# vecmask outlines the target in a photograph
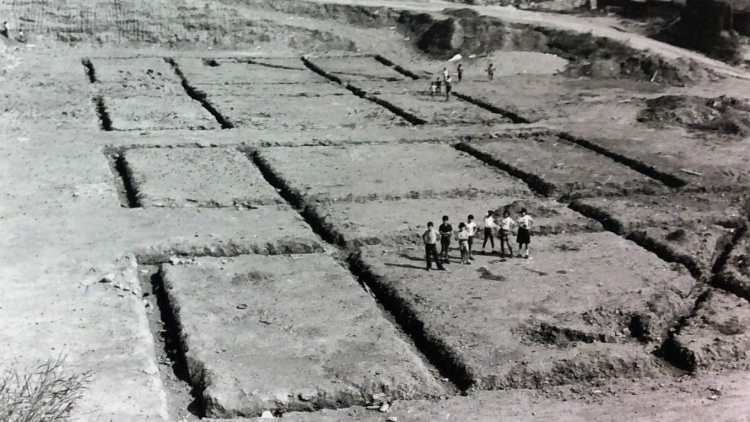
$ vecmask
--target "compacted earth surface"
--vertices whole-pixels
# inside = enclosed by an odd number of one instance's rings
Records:
[[[0,18],[9,22],[9,39],[0,35],[0,196],[0,369],[3,374],[32,374],[45,362],[58,361],[59,377],[82,377],[83,388],[68,396],[62,421],[245,421],[275,418],[291,421],[745,421],[750,408],[750,76],[743,70],[582,17],[429,1],[137,1],[65,1],[1,3]],[[430,220],[438,226],[446,215],[455,229],[471,215],[479,225],[468,264],[462,264],[456,239],[451,240],[444,271],[427,270],[421,236]],[[519,252],[514,227],[503,245],[497,231],[484,232],[484,216],[519,218],[524,208],[534,218],[528,259]],[[0,381],[0,411],[28,409],[10,400],[24,392]],[[452,75],[452,93],[430,91],[445,68]]]

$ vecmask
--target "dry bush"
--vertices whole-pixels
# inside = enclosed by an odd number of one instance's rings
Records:
[[[49,360],[37,366],[30,371],[20,372],[14,369],[3,369],[0,378],[0,421],[7,422],[53,422],[66,421],[76,401],[81,397],[89,378],[89,373],[67,375],[62,372],[63,356],[53,360]]]

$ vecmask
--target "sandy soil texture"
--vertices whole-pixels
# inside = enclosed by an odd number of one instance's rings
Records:
[[[260,415],[264,410],[281,411],[307,410],[369,404],[373,395],[384,393],[391,400],[441,396],[441,388],[419,359],[398,336],[393,327],[348,272],[331,258],[323,255],[293,255],[282,257],[247,256],[242,258],[198,260],[194,265],[167,266],[164,271],[166,290],[178,312],[191,378],[203,386],[206,411],[209,416]]]
[[[607,376],[647,376],[658,372],[646,349],[632,337],[658,341],[675,320],[689,313],[693,303],[688,299],[695,282],[685,271],[673,271],[655,256],[612,234],[602,233],[532,238],[532,260],[477,256],[471,265],[460,265],[454,251],[449,273],[424,271],[423,248],[386,249],[376,246],[366,247],[356,264],[371,282],[404,305],[424,329],[424,335],[432,341],[472,385],[489,388],[528,388]],[[608,277],[601,277],[603,267],[607,269]]]
[[[506,138],[496,142],[475,143],[462,145],[462,149],[470,152],[487,161],[496,165],[525,180],[539,191],[550,196],[557,197],[596,196],[658,191],[664,187],[659,182],[581,146],[552,135],[543,133],[536,136],[525,136],[521,138]]]
[[[402,144],[385,147],[364,145],[344,148],[326,147],[313,147],[300,149],[274,148],[263,149],[258,152],[259,160],[286,185],[297,192],[299,196],[322,201],[333,201],[337,200],[358,201],[377,199],[432,197],[459,197],[472,196],[483,193],[500,194],[528,194],[529,190],[521,183],[511,178],[505,173],[486,165],[446,145],[434,144]],[[388,180],[399,181],[395,187]]]
[[[199,102],[193,100],[183,92],[181,96],[164,96],[156,98],[147,96],[129,96],[125,98],[104,98],[104,104],[111,123],[112,130],[128,130],[132,131],[181,129],[202,130],[219,129],[220,125],[212,115],[203,108]]]
[[[0,35],[0,233],[0,380],[7,370],[28,374],[44,362],[62,357],[61,375],[90,375],[66,416],[69,421],[192,421],[236,417],[318,422],[349,421],[427,422],[442,421],[745,421],[749,394],[746,329],[750,283],[748,72],[648,38],[606,16],[546,14],[511,7],[470,5],[434,0],[261,0],[206,2],[191,0],[120,0],[113,2],[0,2],[11,38]],[[471,264],[462,265],[453,240],[447,272],[427,271],[420,233],[447,214],[455,228],[472,213],[481,227],[485,211],[517,217],[524,206],[535,219],[529,259],[510,258],[482,251],[483,231],[478,232]],[[429,87],[445,67],[454,79],[454,97],[429,97]],[[491,82],[484,71],[491,62],[497,71]],[[0,390],[0,421],[8,401]],[[457,64],[464,65],[463,81],[457,81]]]
[[[206,148],[187,148],[171,149],[150,148],[146,149],[132,149],[124,153],[124,158],[138,204],[145,207],[225,207],[252,208],[259,205],[280,204],[283,200],[246,157],[236,149]]]

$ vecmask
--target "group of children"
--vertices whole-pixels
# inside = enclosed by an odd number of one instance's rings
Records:
[[[483,235],[484,239],[482,247],[484,254],[488,241],[491,246],[490,254],[494,252],[495,248],[494,235],[495,229],[500,240],[501,257],[505,257],[505,247],[507,246],[510,258],[514,256],[510,241],[510,236],[514,227],[518,227],[516,239],[519,247],[519,257],[529,259],[530,230],[533,225],[533,220],[524,207],[517,222],[510,217],[510,212],[506,209],[503,214],[503,218],[500,225],[495,224],[494,211],[489,210],[484,218]],[[427,270],[431,269],[433,259],[439,271],[445,269],[444,265],[449,263],[448,253],[450,249],[451,241],[454,236],[454,230],[447,216],[443,216],[438,231],[434,227],[433,221],[428,222],[427,229],[423,235],[426,256]],[[472,253],[473,249],[473,241],[478,229],[473,215],[469,215],[466,223],[461,222],[454,237],[458,240],[462,264],[469,265],[473,259]],[[441,248],[439,254],[436,248],[439,239]],[[525,246],[525,254],[521,253]]]
[[[436,80],[431,83],[430,90],[430,95],[433,96],[442,92],[443,85],[445,85],[446,102],[450,100],[450,95],[452,91],[452,78],[447,68],[443,68],[442,77],[437,77]],[[456,69],[457,81],[461,83],[463,76],[463,66],[459,63]],[[494,67],[493,63],[490,63],[486,70],[490,81],[494,80]]]

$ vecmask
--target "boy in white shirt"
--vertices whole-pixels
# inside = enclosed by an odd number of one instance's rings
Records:
[[[459,231],[457,234],[457,238],[459,243],[459,247],[461,255],[462,264],[470,265],[469,257],[470,249],[469,243],[471,238],[467,229],[467,225],[463,223],[459,223]]]
[[[494,241],[493,230],[498,227],[495,223],[492,210],[488,210],[484,218],[484,232],[483,251],[484,254],[485,252],[486,245],[489,241],[491,245],[491,249],[490,253],[494,253]]]
[[[469,215],[467,220],[466,227],[467,231],[469,235],[468,242],[468,259],[474,260],[472,254],[473,240],[477,230],[477,225],[474,221],[474,215]]]
[[[527,213],[527,211],[524,207],[521,211],[521,216],[518,221],[519,227],[517,237],[517,242],[519,245],[519,253],[520,255],[524,244],[526,247],[526,252],[524,258],[529,259],[530,230],[533,225],[533,219]]]
[[[503,214],[503,218],[500,229],[498,235],[500,240],[501,254],[505,258],[505,245],[507,245],[511,258],[513,257],[513,253],[511,245],[509,241],[510,236],[512,227],[516,225],[515,221],[510,217],[510,212],[506,209]]]

